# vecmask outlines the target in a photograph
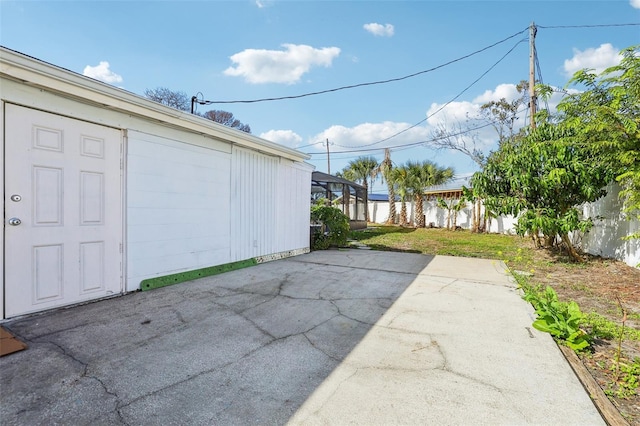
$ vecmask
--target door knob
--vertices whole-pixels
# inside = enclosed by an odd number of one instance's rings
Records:
[[[21,220],[19,218],[15,218],[15,217],[8,220],[8,223],[13,226],[17,226],[21,224]]]

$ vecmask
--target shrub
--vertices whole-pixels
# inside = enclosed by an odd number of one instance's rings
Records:
[[[333,246],[343,247],[347,245],[347,238],[350,230],[349,223],[349,218],[337,208],[323,205],[314,205],[311,209],[311,218],[312,222],[321,223],[322,227],[314,232],[313,239],[313,244],[312,248],[315,250],[323,250]]]
[[[532,303],[537,315],[537,320],[533,323],[533,327],[541,331],[549,333],[566,344],[575,351],[583,350],[589,346],[589,336],[579,327],[585,317],[575,302],[564,303],[559,301],[556,293],[551,287],[547,287],[544,292],[526,291],[524,299]]]

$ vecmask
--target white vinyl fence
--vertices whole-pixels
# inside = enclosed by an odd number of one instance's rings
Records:
[[[620,187],[615,183],[607,187],[608,195],[593,203],[585,204],[582,208],[583,217],[593,217],[594,227],[585,234],[575,233],[571,236],[577,246],[585,252],[595,255],[620,260],[631,266],[638,267],[640,263],[640,239],[626,239],[624,237],[640,232],[640,220],[630,220],[621,212],[622,204],[619,198]],[[437,206],[436,201],[424,201],[425,226],[447,228],[447,210]],[[515,234],[515,226],[517,219],[512,216],[503,216],[489,220],[488,225],[488,232],[510,234]],[[371,222],[382,224],[386,222],[389,214],[389,203],[385,201],[370,201],[368,205]],[[464,229],[470,229],[472,225],[472,204],[470,203],[458,212],[456,225]],[[414,202],[406,202],[408,223],[413,225],[415,208]],[[401,203],[396,201],[396,220],[400,217]]]

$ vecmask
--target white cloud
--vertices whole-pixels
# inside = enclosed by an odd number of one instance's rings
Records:
[[[302,137],[301,137],[296,133],[291,130],[270,130],[266,132],[259,135],[262,138],[291,148],[295,148],[302,141]]]
[[[390,37],[394,35],[394,26],[391,24],[387,24],[383,25],[378,23],[370,23],[363,25],[364,29],[375,36]]]
[[[317,49],[307,45],[282,44],[285,50],[248,49],[230,56],[231,61],[236,65],[228,68],[224,71],[224,75],[244,77],[246,81],[256,84],[267,83],[277,83],[294,84],[314,66],[322,66],[327,67],[331,66],[333,59],[339,56],[341,50],[336,47],[329,47]]]
[[[427,112],[427,122],[432,129],[440,130],[445,129],[450,133],[455,133],[475,127],[484,126],[488,123],[481,113],[481,106],[487,102],[498,101],[503,98],[512,103],[521,96],[514,84],[499,84],[495,89],[486,91],[471,101],[452,102],[447,105],[443,104],[433,103]],[[474,145],[479,149],[487,153],[489,149],[494,149],[498,138],[496,131],[492,126],[486,126],[463,135],[456,139],[458,143],[466,143],[468,147]],[[548,108],[552,114],[556,112],[558,103],[568,94],[578,93],[580,91],[573,89],[565,90],[552,86],[553,92],[545,104],[541,98],[538,102],[539,108]],[[529,112],[528,105],[521,105],[514,124],[514,131],[518,131],[521,127],[529,125]]]
[[[570,59],[564,61],[564,70],[567,75],[571,76],[576,72],[585,68],[592,69],[599,74],[607,68],[619,64],[622,57],[619,53],[618,49],[614,48],[610,43],[606,43],[597,48],[589,48],[583,51],[574,48],[574,56]]]
[[[101,61],[97,66],[93,67],[88,65],[84,68],[83,75],[98,80],[108,83],[121,83],[123,80],[123,78],[109,69],[110,66],[108,61]]]
[[[269,7],[273,6],[274,1],[272,0],[255,0],[255,5],[260,9]]]
[[[515,84],[509,84],[501,84],[497,86],[495,90],[487,90],[481,95],[475,98],[472,102],[475,103],[482,104],[493,101],[498,101],[503,98],[510,102],[520,97],[520,95]]]
[[[453,123],[451,122],[462,123],[467,121],[470,119],[475,119],[480,117],[480,109],[481,103],[477,102],[461,101],[459,102],[452,102],[445,106],[444,104],[433,103],[427,112],[428,119],[427,122],[431,125],[435,127],[445,123]]]
[[[438,131],[444,129],[450,133],[462,132],[475,127],[484,126],[488,123],[481,113],[481,105],[493,101],[498,101],[503,98],[510,103],[522,96],[518,93],[516,84],[507,83],[498,85],[495,89],[486,91],[471,101],[462,101],[445,104],[433,103],[427,112],[427,123]],[[453,138],[459,144],[465,143],[469,147],[474,146],[484,152],[495,147],[498,137],[495,129],[491,126],[486,126]],[[527,111],[526,106],[521,106],[514,125],[514,131],[518,131],[523,126],[527,124]]]
[[[640,9],[640,0],[630,0],[630,4],[633,8]]]
[[[331,145],[331,151],[339,152],[347,149],[363,147],[370,145],[374,148],[381,148],[426,140],[430,133],[428,129],[420,126],[405,130],[413,125],[410,123],[405,123],[387,121],[379,123],[363,123],[353,127],[347,127],[340,125],[334,125],[315,136],[310,139],[311,142],[316,142],[316,148],[320,148],[323,142],[328,139]],[[404,132],[397,136],[387,141],[375,143],[390,137],[404,130]]]
[[[433,103],[427,112],[427,122],[434,130],[431,135],[432,136],[436,131],[445,130],[449,133],[458,133],[467,129],[485,124],[483,121],[479,121],[481,116],[480,111],[481,103],[465,101],[460,102],[453,102],[445,106],[444,104]],[[464,142],[470,145],[475,141],[477,148],[482,149],[492,146],[496,140],[495,131],[490,127],[486,127],[475,131],[462,135],[456,139],[459,143]]]

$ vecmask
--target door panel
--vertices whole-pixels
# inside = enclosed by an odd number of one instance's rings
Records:
[[[120,131],[52,114],[7,104],[5,111],[5,249],[5,314],[9,317],[98,298],[122,292],[121,251],[122,235],[121,156],[122,136]]]

